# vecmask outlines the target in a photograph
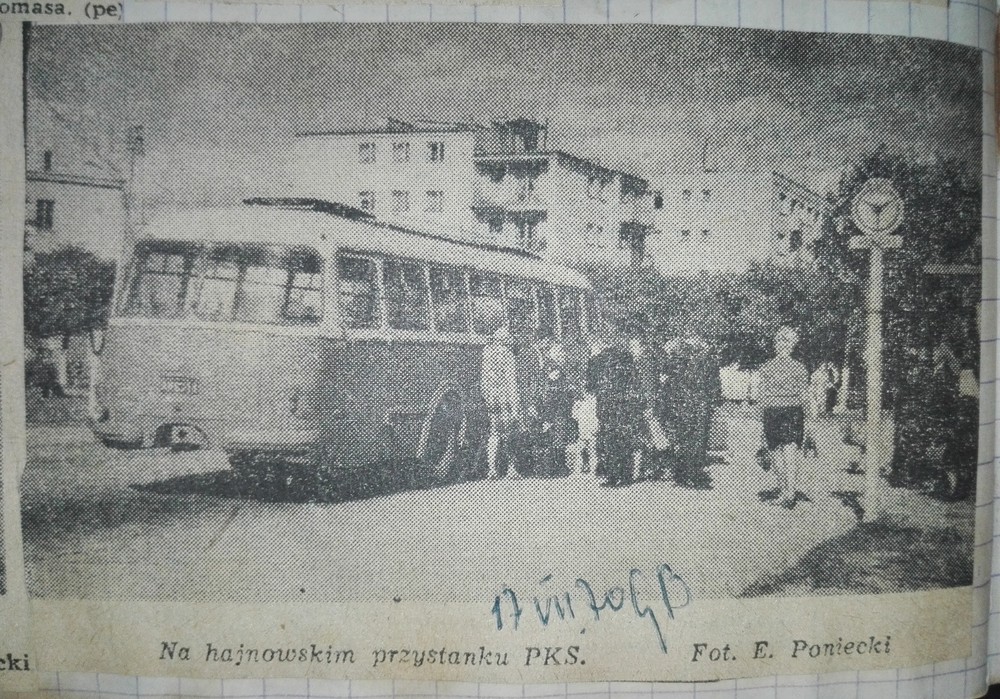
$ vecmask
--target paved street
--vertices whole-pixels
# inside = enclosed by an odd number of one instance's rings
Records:
[[[771,476],[760,469],[753,457],[760,423],[732,421],[729,442],[748,446],[710,468],[715,487],[707,491],[687,490],[667,482],[642,482],[624,489],[606,489],[590,478],[463,483],[429,490],[401,492],[342,502],[269,502],[239,486],[221,453],[113,452],[99,445],[80,427],[29,426],[29,461],[22,485],[27,571],[31,593],[41,597],[133,598],[210,600],[333,601],[350,598],[491,599],[502,585],[536,585],[548,572],[572,582],[578,576],[615,585],[630,568],[651,569],[668,562],[701,598],[736,596],[761,579],[792,568],[813,548],[850,532],[858,522],[852,505],[863,479],[844,471],[857,452],[841,443],[835,422],[824,423],[819,440],[819,458],[805,460],[800,487],[812,499],[790,511],[760,502],[757,493],[772,486]],[[890,510],[910,528],[946,524],[956,529],[959,548],[971,542],[972,503],[942,503],[911,491],[892,491]],[[824,592],[790,587],[800,593]]]

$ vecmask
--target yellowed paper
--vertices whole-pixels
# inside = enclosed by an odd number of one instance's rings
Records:
[[[684,681],[906,667],[976,656],[985,641],[973,586],[988,577],[989,559],[975,543],[989,524],[991,440],[975,438],[992,415],[992,358],[981,358],[982,317],[983,203],[996,195],[982,179],[982,57],[975,49],[917,39],[642,25],[302,24],[5,25],[0,47],[25,64],[7,83],[9,139],[4,307],[4,500],[9,652],[35,669],[172,676],[468,680],[500,682]],[[86,16],[109,23],[124,10],[90,5]],[[29,669],[0,680],[31,683]]]

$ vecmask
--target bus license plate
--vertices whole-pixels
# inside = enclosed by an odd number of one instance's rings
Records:
[[[168,395],[196,395],[198,392],[198,381],[192,378],[179,376],[163,376],[161,383],[161,393]]]

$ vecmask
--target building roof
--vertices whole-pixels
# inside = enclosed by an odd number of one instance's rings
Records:
[[[314,131],[295,132],[295,137],[336,136],[384,135],[405,134],[438,134],[471,132],[483,128],[477,125],[457,122],[450,122],[427,120],[415,120],[410,122],[389,118],[384,126],[363,128],[363,127]]]
[[[26,174],[26,181],[43,182],[74,185],[86,187],[124,190],[125,180],[100,177],[46,171],[28,170]]]
[[[413,258],[439,263],[470,267],[498,274],[523,276],[576,286],[590,286],[585,277],[571,269],[518,249],[463,241],[407,229],[366,218],[352,218],[338,213],[343,205],[317,200],[247,200],[256,203],[234,207],[216,207],[157,212],[149,217],[148,223],[137,229],[137,238],[152,239],[308,245],[321,249],[342,248]]]
[[[829,203],[823,196],[806,186],[774,170],[772,174],[774,184],[789,190],[802,199],[807,200],[816,208],[821,210],[825,210],[829,208]]]
[[[498,132],[506,130],[522,130],[527,129],[548,130],[547,125],[531,119],[521,118],[491,123],[490,127],[474,123],[422,120],[404,121],[388,117],[383,127],[297,132],[294,137],[389,135],[418,134],[439,134],[477,132]],[[542,159],[556,157],[563,163],[596,177],[618,174],[627,179],[627,185],[631,190],[645,191],[650,184],[646,179],[624,171],[605,167],[593,161],[559,150],[545,150],[515,153],[504,151],[491,152],[477,150],[474,154],[474,160],[484,161],[499,160],[519,160]]]

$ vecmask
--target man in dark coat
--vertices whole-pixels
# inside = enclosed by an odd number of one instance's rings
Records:
[[[535,475],[539,477],[563,477],[569,475],[567,464],[567,446],[579,438],[577,424],[572,414],[573,406],[577,396],[568,380],[565,366],[566,362],[566,354],[561,345],[556,344],[551,347],[544,360],[543,373],[543,382],[538,400],[537,411],[541,431],[537,445],[535,469]]]
[[[673,340],[665,347],[661,376],[662,385],[659,403],[660,416],[665,429],[674,436],[675,446],[670,462],[675,482],[687,488],[706,489],[711,486],[711,479],[706,470],[708,443],[712,416],[721,396],[718,363],[708,345],[695,335],[682,340]]]
[[[620,334],[616,342],[592,357],[588,364],[586,390],[595,395],[598,426],[596,441],[598,476],[603,477],[606,485],[613,487],[627,485],[632,482],[634,461],[634,455],[640,448],[645,405],[642,382],[635,359],[625,346],[626,338]],[[632,324],[625,328],[626,335],[638,336],[640,330]]]

